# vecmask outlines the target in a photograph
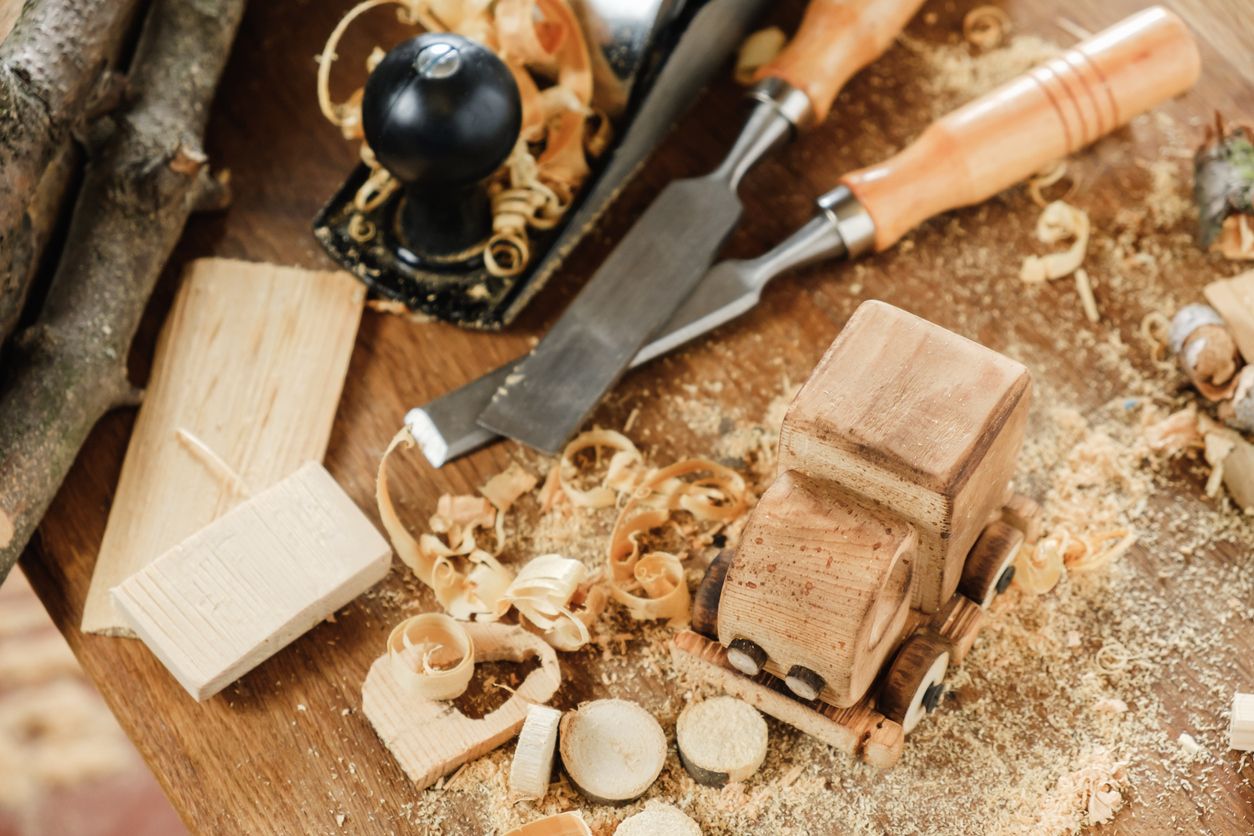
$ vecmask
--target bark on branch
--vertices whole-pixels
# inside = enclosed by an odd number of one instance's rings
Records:
[[[0,547],[0,581],[5,576],[28,541],[92,427],[107,410],[133,396],[126,374],[127,352],[152,289],[191,212],[213,186],[201,147],[209,107],[243,11],[245,0],[153,0],[130,71],[131,102],[111,116],[112,128],[88,165],[70,223],[68,238],[38,322],[15,342],[10,371],[0,396],[0,537],[10,529],[9,542]]]
[[[46,230],[40,227],[48,206],[31,206],[32,196],[59,197],[69,179],[68,167],[48,169],[56,158],[73,152],[67,150],[71,133],[86,112],[133,19],[138,0],[27,0],[13,30],[0,43],[0,344],[9,336],[23,307]]]

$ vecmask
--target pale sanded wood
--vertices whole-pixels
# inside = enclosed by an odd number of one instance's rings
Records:
[[[241,504],[140,570],[113,590],[114,604],[134,631],[196,700],[207,700],[383,578],[390,568],[391,547],[320,463],[310,462],[293,474]]]
[[[913,144],[887,161],[845,176],[841,182],[850,188],[875,221],[875,248],[885,250],[921,221],[948,210],[978,203],[1030,176],[1046,164],[1070,154],[1192,86],[1201,72],[1198,48],[1187,26],[1174,14],[1157,6],[1131,17],[1091,37],[1070,50],[955,111],[930,126]]]
[[[876,59],[892,44],[905,25],[922,4],[922,0],[810,0],[798,30],[785,48],[756,73],[756,79],[779,78],[804,91],[809,99],[817,121],[825,119],[838,92],[856,72]]]
[[[825,679],[824,700],[845,707],[861,698],[895,645],[909,608],[916,531],[900,518],[860,503],[836,486],[793,471],[784,471],[763,495],[747,523],[738,550],[725,578],[718,614],[718,636],[724,646],[739,638],[749,639],[767,651],[767,669],[783,677],[794,664],[810,668]]]
[[[1254,270],[1249,270],[1232,278],[1212,282],[1204,288],[1204,296],[1210,304],[1222,317],[1242,356],[1249,362],[1254,359]]]
[[[83,612],[83,631],[128,636],[127,626],[108,598],[110,589],[257,491],[265,489],[309,461],[323,459],[365,300],[363,287],[346,273],[312,271],[221,259],[203,259],[190,264],[158,344],[150,382],[135,425]]]
[[[588,702],[565,714],[560,722],[559,747],[562,764],[573,786],[593,802],[615,804],[633,800],[647,791],[660,774],[667,756],[666,736],[656,718],[637,703],[620,699],[601,699]]]
[[[965,557],[990,515],[1005,501],[1026,425],[1030,388],[1029,372],[1020,363],[890,305],[870,300],[860,305],[794,400],[782,425],[780,445],[780,470],[792,469],[831,481],[913,523],[918,531],[913,606],[931,614],[948,601],[957,587]]]
[[[540,638],[518,627],[489,623],[466,623],[466,630],[474,644],[476,662],[506,661],[521,662],[535,655],[541,665],[530,673],[504,704],[483,717],[472,719],[447,702],[427,700],[413,695],[396,680],[388,655],[380,656],[371,666],[362,689],[362,710],[378,735],[418,790],[424,789],[452,770],[498,747],[515,735],[524,723],[530,705],[547,703],[562,682],[555,651]]]
[[[1238,693],[1234,695],[1229,733],[1229,748],[1254,752],[1254,693]]]
[[[745,701],[767,714],[879,768],[889,768],[899,759],[905,741],[900,726],[872,709],[865,701],[844,710],[821,702],[810,706],[795,700],[781,680],[764,671],[752,679],[739,673],[728,663],[725,649],[716,642],[690,631],[683,631],[676,636],[671,645],[672,659],[677,669],[698,679],[708,682]]]

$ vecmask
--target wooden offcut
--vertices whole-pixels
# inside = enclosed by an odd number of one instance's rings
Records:
[[[791,405],[780,434],[780,471],[793,470],[838,483],[853,493],[881,505],[914,524],[918,531],[913,606],[931,614],[948,601],[957,587],[965,558],[991,513],[1010,498],[1009,486],[1024,435],[1030,391],[1030,377],[1022,364],[909,313],[877,301],[867,301],[858,308]]]
[[[201,701],[212,696],[383,578],[390,568],[390,546],[320,463],[311,462],[289,477],[237,507],[136,573],[113,590],[114,603],[129,625],[192,696]]]
[[[1204,288],[1205,298],[1223,319],[1242,356],[1249,362],[1254,359],[1254,270],[1250,270],[1231,278],[1212,282]]]
[[[219,259],[205,259],[191,263],[159,341],[150,383],[134,429],[84,607],[82,630],[113,635],[130,635],[125,622],[109,600],[109,590],[236,505],[292,473],[306,461],[323,459],[364,304],[364,288],[345,273],[321,272]]]
[[[539,637],[518,627],[492,623],[467,623],[464,627],[474,646],[476,662],[508,661],[521,662],[535,655],[541,665],[530,673],[504,704],[481,718],[469,718],[449,702],[428,700],[414,694],[395,678],[395,667],[386,653],[373,662],[362,687],[362,711],[417,790],[423,790],[454,769],[502,745],[521,729],[531,705],[547,703],[562,682],[555,651]]]
[[[1229,744],[1232,749],[1254,752],[1254,693],[1238,693],[1234,695],[1229,733]]]

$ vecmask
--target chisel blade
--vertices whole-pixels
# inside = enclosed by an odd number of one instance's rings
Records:
[[[509,375],[477,422],[483,427],[549,453],[557,453],[590,414],[606,391],[618,380],[642,345],[670,316],[700,280],[741,215],[741,203],[732,185],[722,178],[706,177],[671,182],[638,220],[535,350]]]

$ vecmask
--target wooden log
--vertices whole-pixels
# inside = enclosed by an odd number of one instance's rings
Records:
[[[891,767],[900,757],[905,742],[900,725],[887,719],[864,701],[848,708],[837,708],[822,702],[804,703],[795,698],[780,679],[765,671],[752,678],[746,677],[735,670],[727,660],[725,649],[716,642],[691,631],[684,631],[676,635],[671,645],[672,661],[680,672],[710,683],[747,702],[759,710],[871,765],[883,769]]]
[[[861,699],[897,643],[910,606],[915,530],[901,519],[857,501],[836,486],[793,471],[784,471],[766,491],[747,523],[734,561],[727,572],[718,613],[718,637],[724,645],[747,638],[767,655],[766,669],[783,679],[791,676],[798,693],[809,700],[820,690],[824,700],[838,706],[849,706]]]
[[[483,717],[471,719],[448,702],[433,701],[414,696],[395,678],[389,656],[385,654],[372,663],[362,688],[362,710],[374,729],[419,792],[458,767],[498,747],[515,735],[523,724],[530,705],[547,703],[562,682],[555,651],[543,640],[521,628],[502,624],[469,622],[464,625],[474,645],[476,662],[506,661],[521,662],[533,656],[540,658],[540,666],[531,672],[503,705]]]
[[[992,512],[1003,503],[1024,434],[1030,390],[1029,372],[1020,364],[978,344],[886,304],[871,300],[860,305],[794,400],[781,429],[779,470],[794,470],[836,483],[915,524],[919,540],[913,606],[928,613],[937,611],[955,592],[967,553]]]
[[[220,203],[223,186],[210,176],[200,146],[211,100],[243,12],[245,0],[153,0],[132,61],[126,104],[112,112],[96,139],[49,291],[38,320],[14,341],[0,400],[0,516],[14,533],[0,551],[0,581],[21,553],[94,424],[110,408],[136,402],[136,393],[127,378],[126,361],[130,344],[154,285],[191,211]],[[85,6],[126,5],[96,0]]]
[[[348,275],[215,259],[192,262],[158,343],[151,383],[133,432],[84,609],[84,631],[125,636],[128,630],[109,600],[107,591],[167,550],[255,493],[324,455],[364,303],[363,287]]]
[[[312,461],[294,474],[247,501],[182,542],[113,589],[113,601],[130,626],[190,694],[199,702],[210,698],[382,579],[390,568],[391,549],[381,534],[321,465]]]

